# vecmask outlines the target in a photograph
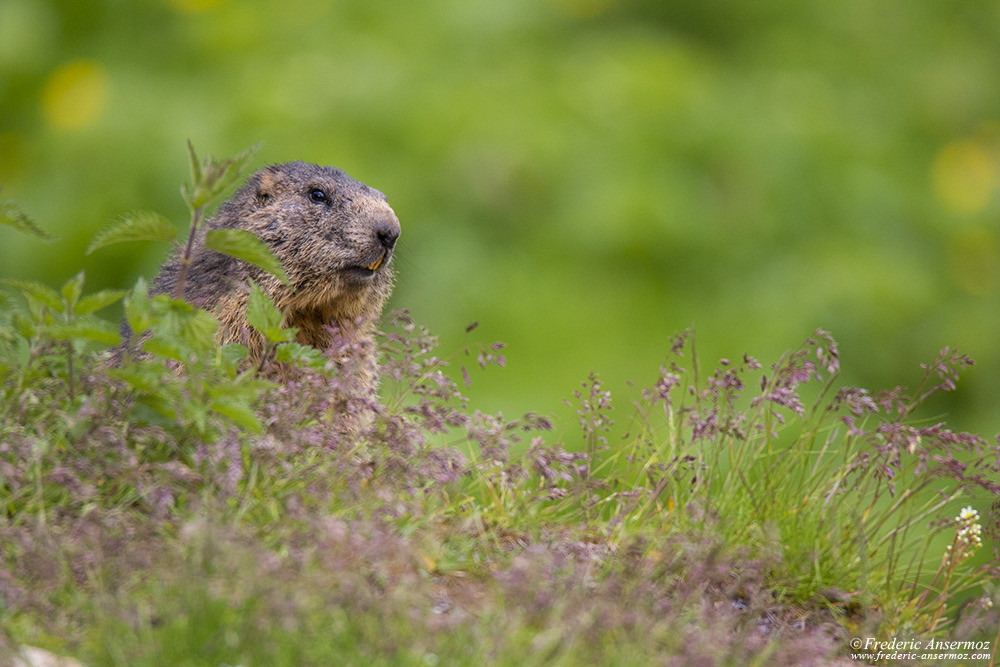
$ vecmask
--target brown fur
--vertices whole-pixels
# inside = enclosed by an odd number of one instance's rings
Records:
[[[285,324],[298,328],[297,341],[324,350],[333,344],[330,327],[338,328],[371,357],[364,367],[374,367],[374,348],[372,341],[375,323],[393,286],[392,252],[400,231],[399,223],[383,194],[333,168],[298,162],[270,166],[258,172],[202,226],[194,247],[201,248],[205,233],[215,228],[247,229],[257,235],[280,260],[291,282],[287,285],[258,267],[206,249],[199,250],[189,266],[183,292],[187,300],[214,313],[220,321],[218,340],[221,344],[236,342],[248,346],[252,363],[261,363],[265,350],[264,339],[247,323],[246,314],[250,279],[257,283],[285,315]],[[183,250],[178,250],[162,267],[151,288],[151,293],[175,293]],[[367,377],[361,384],[373,385],[373,377]]]

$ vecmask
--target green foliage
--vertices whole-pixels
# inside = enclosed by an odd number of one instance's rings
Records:
[[[37,225],[23,209],[19,204],[11,200],[4,198],[0,198],[0,224],[6,225],[25,233],[38,239],[50,243],[56,241],[58,237],[46,232]]]
[[[182,269],[176,293],[178,297],[182,294],[187,269],[195,253],[201,250],[192,245],[204,216],[204,210],[209,203],[227,191],[242,174],[260,149],[260,144],[248,149],[229,159],[218,161],[209,156],[199,160],[190,141],[188,145],[192,182],[182,187],[182,194],[192,213],[187,245],[181,258]],[[147,240],[154,241],[173,241],[176,237],[176,230],[170,221],[156,212],[139,211],[122,216],[97,233],[87,249],[86,254],[106,246],[123,242]],[[287,284],[288,278],[281,264],[266,245],[253,234],[245,230],[217,229],[206,233],[204,245],[207,249],[226,254],[254,265],[274,275]]]
[[[3,431],[32,451],[32,464],[26,468],[31,493],[13,492],[2,503],[3,514],[10,517],[47,516],[49,503],[65,501],[65,492],[50,482],[66,450],[87,450],[86,439],[105,419],[114,424],[108,433],[119,433],[122,427],[169,433],[169,441],[146,447],[144,434],[132,438],[146,464],[158,466],[176,459],[194,463],[194,443],[213,443],[229,433],[259,433],[263,428],[255,406],[270,384],[246,366],[246,349],[239,345],[218,346],[214,338],[219,324],[211,314],[164,294],[150,295],[142,278],[133,290],[104,290],[84,295],[85,276],[82,271],[56,290],[35,281],[7,280],[2,283],[23,296],[24,306],[6,309],[0,315],[0,370],[11,380],[3,384],[0,406]],[[100,233],[91,245],[91,250],[125,240],[165,240],[174,230],[165,219],[151,212],[127,216]],[[149,501],[133,474],[112,473],[119,481],[76,503],[108,507]],[[98,350],[122,343],[117,326],[98,317],[96,313],[125,297],[125,317],[135,336],[109,355]],[[220,176],[247,159],[246,155],[216,171],[210,162],[204,172],[216,193],[229,182]],[[131,454],[120,452],[103,460],[102,467],[111,470],[127,463]],[[256,311],[271,313],[276,309],[259,293],[254,300]],[[93,424],[74,415],[103,410]]]
[[[270,343],[288,342],[294,340],[296,329],[283,327],[284,315],[267,296],[256,283],[251,283],[247,309],[247,320],[252,326],[263,334]]]
[[[207,204],[229,189],[247,167],[255,154],[259,151],[260,145],[254,146],[229,159],[218,161],[208,156],[199,161],[192,144],[188,140],[191,176],[191,182],[182,186],[182,195],[191,212],[191,223],[186,244],[180,259],[180,266],[174,294],[178,299],[183,295],[188,269],[198,249],[193,246],[204,217]],[[205,244],[207,248],[234,256],[275,274],[284,282],[288,280],[280,263],[265,245],[245,230],[212,230],[206,236]]]
[[[260,433],[261,425],[254,412],[253,405],[266,382],[240,370],[245,365],[246,349],[238,345],[217,346],[214,339],[218,324],[211,314],[164,294],[150,296],[141,280],[125,302],[126,318],[133,330],[139,332],[136,357],[129,363],[110,371],[111,377],[122,380],[137,393],[131,414],[137,419],[153,419],[182,438],[188,435],[207,443],[214,443],[233,426]]]
[[[27,311],[12,313],[11,326],[3,337],[14,353],[5,361],[8,365],[18,358],[27,373],[48,373],[47,362],[58,359],[56,375],[64,378],[71,398],[75,391],[74,360],[77,355],[93,349],[93,344],[114,345],[121,341],[115,326],[96,317],[94,313],[120,300],[126,292],[118,290],[103,290],[83,297],[84,273],[82,271],[63,285],[59,293],[37,282],[8,280],[3,283],[19,292],[27,302]],[[18,336],[11,336],[12,330]]]
[[[170,221],[157,213],[142,211],[128,214],[111,223],[96,235],[87,249],[85,254],[90,254],[95,250],[108,245],[122,242],[148,240],[157,241],[173,241],[176,237],[176,229]]]
[[[218,327],[218,322],[210,313],[194,307],[186,301],[172,298],[166,294],[149,295],[144,281],[141,279],[125,303],[126,319],[133,331],[140,332],[152,331],[152,337],[140,343],[146,351],[177,361],[186,361],[189,357],[210,356],[215,354],[214,336]]]
[[[284,327],[284,315],[256,283],[251,283],[247,309],[247,317],[249,324],[262,334],[267,344],[267,348],[263,356],[266,360],[273,354],[276,361],[298,367],[324,368],[328,363],[322,352],[312,347],[295,343],[296,327]]]
[[[941,566],[947,580],[928,587],[919,567],[935,560],[933,533],[918,530],[937,511],[975,489],[976,458],[944,497],[927,493],[927,480],[945,480],[933,457],[939,443],[984,444],[973,436],[905,423],[914,401],[934,392],[923,388],[896,413],[881,411],[864,391],[829,393],[832,376],[806,411],[797,385],[836,368],[835,346],[822,337],[776,363],[763,382],[752,382],[757,362],[723,363],[711,377],[699,377],[697,363],[670,365],[640,403],[627,441],[608,440],[613,414],[610,396],[594,373],[575,395],[584,452],[570,452],[535,435],[527,449],[518,445],[523,433],[543,433],[553,426],[535,414],[513,421],[469,410],[434,353],[433,337],[400,315],[400,331],[384,334],[383,365],[391,405],[365,407],[367,426],[358,439],[345,438],[326,402],[338,378],[329,365],[297,365],[293,382],[275,385],[245,367],[239,346],[214,346],[212,317],[166,295],[151,295],[142,281],[126,297],[126,318],[136,330],[135,358],[108,370],[86,357],[88,399],[73,399],[46,380],[51,373],[16,371],[20,387],[1,404],[7,449],[0,451],[0,464],[17,462],[18,473],[0,481],[0,515],[11,525],[9,557],[26,565],[36,608],[0,614],[0,630],[11,631],[13,621],[56,629],[88,660],[136,664],[199,659],[250,664],[441,661],[473,665],[503,654],[500,664],[519,664],[542,651],[546,662],[621,664],[625,655],[644,663],[664,655],[737,663],[767,655],[833,654],[823,625],[842,623],[856,633],[955,636],[955,605],[947,595],[980,590],[985,578],[956,557]],[[92,535],[60,541],[60,558],[99,558],[87,582],[63,581],[35,545],[68,519],[101,525]],[[278,309],[252,284],[247,318],[278,352],[296,347]],[[27,282],[28,308],[84,303],[79,275],[57,291]],[[919,453],[898,462],[877,447],[895,436],[923,438]],[[65,612],[88,620],[56,627],[37,610],[58,600]],[[761,645],[752,635],[763,616],[784,629]],[[103,541],[119,532],[144,535],[120,553]],[[927,370],[949,379],[960,358],[944,357]],[[496,344],[479,353],[481,365],[495,363]],[[55,584],[75,592],[68,602],[46,587]],[[83,487],[65,471],[74,470],[98,483]],[[846,434],[833,427],[844,415],[855,418]],[[974,604],[963,606],[963,617],[978,618]],[[109,582],[122,568],[133,575]],[[39,357],[38,372],[54,365]],[[743,401],[746,386],[761,387]]]
[[[192,143],[188,140],[188,146],[191,180],[183,186],[181,192],[184,199],[192,211],[200,211],[209,203],[228,190],[239,178],[262,147],[262,143],[255,145],[230,158],[219,161],[207,155],[199,160]]]
[[[232,256],[261,268],[279,278],[283,283],[288,284],[289,280],[279,260],[275,257],[267,246],[254,234],[246,230],[228,229],[213,229],[206,234],[205,243],[206,248]]]

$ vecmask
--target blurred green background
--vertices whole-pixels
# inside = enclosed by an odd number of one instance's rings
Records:
[[[94,233],[120,212],[157,209],[184,227],[188,216],[177,190],[187,175],[185,140],[220,158],[264,141],[256,166],[298,158],[337,166],[386,193],[403,224],[393,307],[405,307],[442,338],[442,353],[453,353],[468,341],[507,342],[508,370],[476,374],[470,394],[482,409],[572,415],[561,402],[593,368],[623,404],[654,379],[674,333],[693,325],[704,364],[749,352],[768,363],[821,326],[839,339],[846,381],[877,388],[917,382],[919,366],[950,344],[978,360],[956,392],[934,406],[957,427],[996,433],[1000,386],[1000,250],[997,239],[1000,150],[1000,5],[994,1],[767,0],[763,2],[566,0],[431,0],[409,2],[302,0],[0,0],[0,180],[4,192],[62,240],[49,246],[0,228],[0,276],[59,283],[85,267],[91,289],[132,285],[138,275],[152,276],[168,249],[128,243],[82,255]]]

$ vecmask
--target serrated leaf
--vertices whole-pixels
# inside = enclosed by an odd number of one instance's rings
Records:
[[[85,314],[98,311],[122,299],[128,292],[124,290],[103,290],[87,295],[80,299],[75,309],[78,314]]]
[[[184,356],[179,346],[165,340],[156,338],[150,338],[142,341],[142,349],[151,354],[158,357],[162,357],[178,361],[185,361]]]
[[[155,393],[149,393],[139,397],[137,402],[165,417],[172,422],[176,421],[177,417],[177,412],[174,404]]]
[[[109,371],[109,376],[123,381],[139,392],[152,393],[157,390],[162,382],[162,374],[159,369],[147,364],[134,363],[115,367]]]
[[[212,185],[213,189],[213,195],[218,195],[237,180],[262,147],[262,143],[258,143],[237,154],[231,158],[216,164],[215,181]]]
[[[278,277],[283,283],[288,284],[289,280],[280,262],[257,236],[247,230],[225,229],[217,229],[208,232],[205,239],[205,247],[214,251],[226,254],[254,265]]]
[[[81,271],[65,283],[61,289],[62,296],[69,308],[70,312],[73,312],[74,308],[82,293],[83,286],[85,279],[85,272]]]
[[[198,309],[192,316],[184,321],[180,330],[184,340],[189,342],[192,346],[207,350],[216,348],[215,336],[219,325],[218,319],[209,312]]]
[[[118,345],[121,341],[120,334],[112,324],[96,318],[81,318],[75,322],[51,326],[46,330],[52,338],[58,340],[87,339],[111,346]]]
[[[249,324],[263,334],[271,343],[286,342],[294,339],[297,330],[283,328],[284,315],[256,283],[251,282],[251,290],[248,301],[247,310],[247,317]]]
[[[278,346],[276,349],[276,360],[285,363],[292,363],[298,366],[307,366],[315,368],[323,368],[326,364],[326,359],[321,351],[314,347],[293,342],[289,342]]]
[[[16,202],[8,199],[0,199],[0,223],[14,228],[22,232],[35,237],[43,241],[51,243],[59,238],[41,229]]]
[[[145,280],[140,277],[132,291],[125,297],[124,306],[126,321],[136,334],[142,333],[151,326],[151,305],[148,293],[148,286]]]
[[[187,142],[191,182],[182,184],[181,189],[181,196],[193,211],[203,206],[208,202],[209,198],[201,184],[203,180],[201,164],[196,153],[190,138]]]
[[[250,355],[247,347],[238,343],[230,343],[219,347],[217,360],[220,367],[234,377],[242,362]]]
[[[30,281],[4,280],[3,283],[15,289],[28,299],[32,299],[58,312],[63,312],[64,306],[59,294],[50,288],[40,283]]]
[[[192,181],[182,186],[182,196],[192,210],[200,209],[232,185],[239,177],[245,168],[260,149],[263,144],[257,144],[227,160],[219,161],[207,155],[200,162],[189,140],[188,144]]]
[[[197,433],[203,438],[207,440],[209,444],[217,439],[218,435],[208,432],[207,425],[210,414],[209,407],[201,403],[199,399],[188,398],[180,406],[180,423],[185,427],[193,424]]]
[[[256,414],[252,409],[245,405],[220,400],[218,401],[213,401],[210,407],[212,410],[230,419],[238,425],[255,433],[259,433],[263,431],[263,426]]]
[[[189,138],[187,144],[192,181],[194,183],[199,183],[202,179],[201,167],[192,142]]]
[[[262,332],[272,328],[280,327],[284,316],[281,312],[264,293],[257,283],[251,281],[247,310],[247,315],[249,323]]]
[[[121,242],[150,240],[155,241],[173,241],[176,237],[176,229],[172,223],[164,217],[154,212],[142,211],[137,211],[125,215],[113,221],[97,234],[86,251],[86,255],[101,247]]]
[[[25,316],[21,313],[15,312],[12,318],[12,324],[17,332],[23,339],[28,340],[32,339],[35,335],[37,328],[35,321]]]
[[[215,348],[215,334],[218,328],[218,320],[209,312],[196,308],[184,300],[172,298],[164,294],[157,294],[150,299],[151,307],[149,328],[154,332],[154,337],[145,342],[145,349],[155,354],[159,354],[180,360],[192,353],[201,355]]]

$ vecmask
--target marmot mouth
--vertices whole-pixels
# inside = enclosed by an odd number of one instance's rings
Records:
[[[356,279],[365,280],[369,279],[383,266],[387,263],[389,253],[385,253],[373,262],[365,265],[355,265],[349,266],[344,269],[345,273],[352,278]]]
[[[343,269],[343,273],[349,278],[355,280],[361,280],[363,281],[371,278],[375,274],[375,270],[369,268],[364,266],[350,266]]]

